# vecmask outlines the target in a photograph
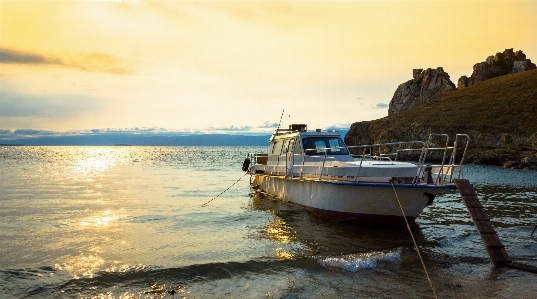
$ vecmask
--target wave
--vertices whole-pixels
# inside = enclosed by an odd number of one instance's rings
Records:
[[[337,257],[326,257],[318,258],[319,263],[324,267],[329,268],[343,269],[343,270],[351,272],[357,272],[364,269],[372,269],[377,267],[377,263],[380,262],[397,263],[401,261],[402,250],[400,248],[394,251],[377,251],[366,253],[345,255]]]
[[[183,267],[170,267],[146,266],[132,267],[123,271],[99,271],[92,277],[83,277],[75,278],[67,272],[51,266],[21,269],[0,269],[0,281],[4,281],[0,290],[0,298],[56,298],[61,297],[102,298],[102,294],[108,294],[108,298],[120,298],[124,293],[153,295],[160,296],[182,292],[191,284],[210,283],[222,280],[248,279],[273,275],[278,277],[295,269],[305,267],[321,267],[311,257],[285,260],[262,259],[243,262],[233,262],[200,264]]]

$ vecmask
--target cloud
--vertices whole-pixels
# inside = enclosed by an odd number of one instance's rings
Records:
[[[350,128],[351,124],[344,124],[338,123],[336,124],[335,124],[328,126],[326,130],[345,130],[349,128]]]
[[[146,134],[150,135],[169,134],[184,134],[190,132],[183,130],[170,130],[165,128],[153,127],[136,127],[132,128],[111,128],[97,129],[85,130],[71,131],[72,134],[99,134],[103,135],[108,134],[135,134],[142,135]]]
[[[0,141],[6,141],[16,139],[21,139],[19,138],[26,139],[47,136],[57,136],[62,134],[62,133],[51,131],[42,130],[26,129],[18,129],[14,130],[6,129],[0,129]]]
[[[376,109],[386,109],[390,106],[388,104],[382,103],[377,103],[376,105],[372,105],[371,108]]]
[[[17,129],[13,130],[9,129],[0,129],[0,141],[7,141],[17,139],[30,139],[42,137],[48,137],[52,136],[56,137],[93,136],[139,136],[141,135],[150,137],[153,136],[160,136],[169,137],[193,135],[218,134],[241,135],[251,135],[252,126],[239,127],[235,126],[231,126],[229,127],[222,127],[218,128],[212,127],[206,129],[194,130],[185,129],[179,130],[172,130],[164,128],[154,127],[114,128],[92,129],[86,130],[56,131],[29,129]]]
[[[101,129],[79,130],[75,130],[62,132],[58,131],[39,130],[33,129],[17,129],[13,130],[7,129],[0,129],[0,140],[10,140],[20,138],[27,139],[50,136],[62,137],[71,136],[91,136],[114,135],[184,135],[185,131],[170,131],[166,129],[154,127],[156,128],[109,128]]]
[[[95,52],[93,53],[79,53],[68,55],[66,55],[65,61],[65,65],[68,66],[80,69],[81,70],[91,72],[102,72],[115,74],[122,75],[126,75],[134,73],[134,71],[124,65],[128,64],[117,57],[109,54]]]
[[[0,48],[0,63],[17,64],[28,64],[37,65],[44,64],[57,65],[61,65],[62,61],[56,58],[45,57],[45,56],[33,53],[23,52],[17,51],[10,49],[4,48]]]
[[[46,65],[73,68],[89,72],[101,72],[121,75],[132,74],[133,70],[126,66],[127,63],[115,56],[108,54],[95,52],[93,53],[68,53],[63,55],[63,60],[57,57],[28,52],[19,51],[7,48],[0,48],[0,63],[7,64],[38,65]]]
[[[278,123],[274,122],[272,123],[268,121],[266,121],[261,125],[256,127],[259,128],[274,128],[278,127]]]
[[[14,135],[18,135],[26,137],[30,137],[47,136],[56,135],[60,134],[58,132],[42,130],[26,129],[18,129],[12,132]]]
[[[173,130],[159,127],[144,127],[100,128],[84,130],[56,131],[29,129],[4,129],[0,128],[0,142],[8,142],[12,140],[33,140],[44,137],[63,138],[101,138],[126,137],[130,138],[134,136],[147,137],[162,137],[195,136],[210,134],[219,134],[231,136],[249,136],[254,139],[260,136],[268,136],[274,132],[274,128],[278,125],[276,123],[264,122],[262,125],[254,127],[250,126],[237,126],[233,125],[224,127],[215,127],[191,129],[187,128]],[[345,124],[337,123],[326,128],[327,131],[338,130],[343,136],[348,130],[351,124]]]
[[[26,117],[35,118],[49,118],[51,119],[65,117],[78,117],[84,114],[91,114],[98,113],[102,109],[104,104],[102,101],[98,101],[93,97],[86,95],[77,95],[48,92],[44,90],[34,90],[31,92],[20,91],[17,87],[9,86],[5,86],[2,91],[2,95],[0,98],[0,124],[8,122],[10,118]],[[0,84],[4,84],[1,80]]]
[[[210,132],[211,131],[224,132],[247,132],[252,130],[254,128],[251,126],[246,126],[238,127],[234,125],[230,125],[232,126],[222,127],[209,127]]]

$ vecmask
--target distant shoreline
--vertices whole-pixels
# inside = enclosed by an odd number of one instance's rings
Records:
[[[267,145],[251,144],[241,145],[243,144],[229,145],[230,144],[222,145],[194,145],[196,144],[190,145],[160,145],[156,144],[146,145],[133,145],[127,144],[121,145],[123,144],[115,145],[117,144],[112,145],[108,144],[89,144],[77,145],[55,144],[34,144],[30,145],[20,144],[0,144],[0,147],[89,147],[93,146],[98,147],[219,147],[217,146],[226,147],[252,147],[269,146]]]
[[[0,146],[263,146],[268,145],[269,135],[238,135],[216,134],[197,134],[180,136],[168,135],[148,135],[126,134],[89,134],[87,135],[63,136],[42,136],[30,138],[21,138],[0,140]]]

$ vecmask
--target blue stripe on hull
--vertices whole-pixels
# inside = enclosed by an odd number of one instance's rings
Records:
[[[323,181],[316,180],[311,182],[326,184],[341,185],[354,186],[385,187],[392,187],[392,184],[388,183],[373,183],[355,182],[357,183],[351,182],[345,182]],[[418,184],[420,185],[414,184],[393,184],[394,187],[399,188],[410,188],[410,189],[414,188],[418,189],[422,188],[426,188],[430,189],[430,188],[450,190],[457,189],[456,185],[451,184],[445,185],[432,185]]]

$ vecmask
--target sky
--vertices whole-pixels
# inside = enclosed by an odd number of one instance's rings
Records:
[[[109,131],[219,133],[271,133],[279,122],[283,128],[290,123],[307,123],[309,128],[348,128],[353,122],[377,119],[387,115],[388,105],[398,85],[412,79],[412,69],[443,67],[455,84],[461,75],[471,76],[473,65],[507,48],[522,50],[533,62],[537,61],[537,1],[304,1],[147,1],[143,0],[107,1],[0,1],[0,131],[6,134],[17,132],[36,135],[45,132]]]

